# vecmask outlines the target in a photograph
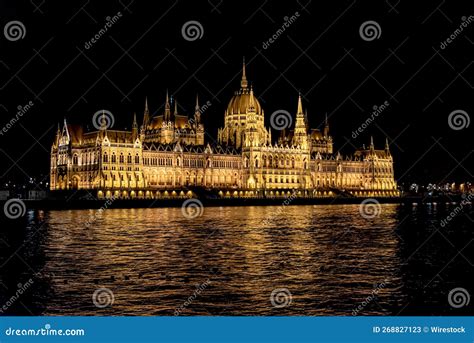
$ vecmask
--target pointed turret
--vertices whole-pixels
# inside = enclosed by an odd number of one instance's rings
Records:
[[[58,123],[55,139],[53,144],[54,145],[52,146],[57,148],[59,145],[60,138],[61,136],[60,124]]]
[[[135,141],[138,136],[138,128],[136,114],[135,112],[134,114],[132,126],[132,140]]]
[[[178,100],[174,99],[174,110],[173,114],[174,116],[178,115],[178,108],[177,101]]]
[[[147,97],[145,99],[145,103],[144,114],[142,128],[143,130],[147,130],[146,129],[149,123],[149,110],[148,106]]]
[[[252,84],[250,88],[250,93],[249,100],[248,109],[247,109],[249,113],[256,113],[255,110],[256,110],[254,96]]]
[[[170,121],[171,116],[170,103],[168,92],[168,90],[166,90],[165,107],[164,119],[166,122]]]
[[[325,115],[325,120],[323,132],[324,137],[328,137],[329,135],[329,122],[328,124],[327,112]]]
[[[243,59],[242,75],[241,84],[241,88],[246,89],[248,86],[248,82],[246,76],[246,71],[245,56]]]
[[[201,119],[201,115],[199,103],[198,94],[196,96],[196,102],[194,116],[194,120],[196,125],[198,125],[199,124]]]
[[[374,152],[373,151],[375,150],[374,145],[373,136],[371,136],[370,147],[370,151]]]
[[[298,98],[298,102],[297,115],[299,114],[303,114],[303,109],[302,102],[301,93],[299,92]]]
[[[307,148],[308,147],[307,126],[306,128],[305,118],[303,110],[301,93],[299,93],[297,110],[295,127],[294,132],[293,142],[294,146],[299,145],[303,148]]]
[[[386,136],[385,149],[385,153],[388,155],[390,155],[389,144],[388,139]]]

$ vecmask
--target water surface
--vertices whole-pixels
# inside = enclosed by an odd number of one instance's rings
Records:
[[[455,205],[422,206],[416,207],[387,204],[381,206],[380,215],[368,219],[361,216],[358,205],[274,206],[238,207],[206,207],[200,217],[187,219],[179,208],[131,209],[108,209],[96,218],[96,210],[30,211],[20,220],[2,222],[0,264],[0,306],[30,279],[32,283],[4,313],[27,315],[347,315],[458,315],[469,313],[467,308],[455,309],[449,306],[447,296],[452,287],[470,288],[468,276],[473,270],[467,254],[472,237],[472,223],[465,210],[444,228],[440,224]],[[113,304],[102,308],[95,305],[92,294],[104,287],[113,293]],[[112,295],[103,293],[98,305],[107,305]]]

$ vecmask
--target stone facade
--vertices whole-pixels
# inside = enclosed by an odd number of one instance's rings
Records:
[[[201,121],[202,110],[197,99],[193,118],[180,114],[175,100],[172,114],[170,98],[166,94],[164,114],[151,117],[146,100],[143,121],[139,128],[135,115],[131,131],[109,130],[104,119],[98,131],[84,132],[82,127],[71,125],[66,122],[58,129],[51,150],[51,190],[94,190],[99,197],[148,198],[191,196],[198,189],[210,190],[221,196],[234,197],[256,196],[277,197],[295,193],[301,196],[312,197],[333,196],[341,193],[348,196],[398,196],[397,186],[394,178],[393,161],[387,141],[383,150],[376,150],[372,139],[369,147],[356,150],[352,155],[346,156],[333,152],[333,143],[327,118],[323,130],[310,129],[300,95],[298,99],[294,128],[281,129],[278,139],[273,143],[271,127],[265,127],[264,111],[247,82],[244,64],[240,88],[231,99],[225,113],[223,127],[219,129],[217,144],[206,143],[204,126]]]

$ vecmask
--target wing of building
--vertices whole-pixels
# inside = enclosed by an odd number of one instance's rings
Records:
[[[182,196],[201,188],[214,191],[221,196],[285,196],[290,193],[308,197],[331,196],[342,194],[349,196],[398,196],[393,166],[393,160],[387,141],[383,150],[376,150],[372,139],[368,148],[357,149],[352,155],[345,156],[333,152],[333,142],[326,117],[323,130],[308,128],[307,115],[304,111],[301,96],[295,102],[296,112],[294,116],[287,113],[281,113],[285,118],[270,117],[273,128],[281,129],[278,138],[273,142],[271,127],[265,127],[265,116],[264,111],[247,80],[244,63],[240,86],[231,99],[224,114],[224,126],[218,130],[217,142],[211,143],[205,140],[205,130],[201,118],[203,111],[197,98],[193,118],[178,113],[177,101],[173,101],[174,110],[167,92],[163,114],[151,117],[146,99],[142,124],[139,128],[135,114],[131,131],[112,130],[108,128],[104,119],[98,131],[84,132],[82,127],[71,125],[66,122],[58,129],[51,150],[50,190],[95,190],[99,197],[152,198]],[[278,120],[294,123],[291,127],[278,127]]]

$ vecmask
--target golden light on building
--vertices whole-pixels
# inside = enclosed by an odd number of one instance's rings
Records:
[[[282,129],[276,142],[272,141],[271,127],[265,127],[265,115],[262,107],[248,83],[244,65],[239,89],[231,99],[224,114],[224,126],[218,130],[217,144],[206,143],[204,139],[204,126],[201,120],[201,109],[197,98],[193,118],[179,113],[176,101],[172,112],[170,98],[166,93],[164,113],[151,117],[146,100],[142,124],[139,128],[135,114],[131,131],[107,129],[104,120],[98,131],[84,132],[82,127],[64,123],[58,130],[51,149],[50,190],[95,190],[98,197],[147,198],[192,197],[194,189],[201,188],[213,190],[221,197],[243,197],[248,196],[285,197],[295,189],[300,197],[322,197],[342,194],[348,196],[394,196],[398,194],[393,168],[393,161],[387,141],[383,150],[376,150],[372,139],[369,147],[356,150],[352,155],[346,156],[333,152],[333,139],[330,134],[327,118],[322,130],[309,128],[301,97],[297,99],[294,129]]]

